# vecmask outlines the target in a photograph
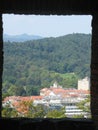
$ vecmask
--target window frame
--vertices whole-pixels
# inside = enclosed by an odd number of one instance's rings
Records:
[[[1,38],[2,39],[2,48],[3,48],[3,27],[2,27],[2,35],[1,35],[2,37]],[[3,59],[4,57],[2,56],[2,73],[3,73]],[[1,100],[1,108],[2,108],[2,100]],[[2,118],[2,114],[1,114],[1,118]],[[2,54],[5,52],[2,52]],[[1,91],[1,94],[2,94],[2,91]],[[74,118],[71,118],[73,120]],[[84,119],[83,117],[82,119]],[[2,17],[2,15],[1,16]],[[3,84],[1,83],[1,84]],[[1,99],[3,99],[1,98]],[[91,16],[92,16],[92,15]],[[2,19],[2,18],[1,18]],[[2,23],[3,23],[3,22]],[[1,112],[1,111],[0,112]],[[43,118],[44,119],[44,118]]]

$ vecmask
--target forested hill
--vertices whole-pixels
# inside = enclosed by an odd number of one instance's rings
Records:
[[[91,75],[90,74],[90,61],[91,49],[90,51],[91,43],[91,35],[89,34],[80,34],[76,33],[78,34],[71,34],[55,38],[52,37],[43,39],[17,43],[18,42],[5,42],[4,45],[4,61],[3,82],[3,92],[8,93],[11,95],[15,94],[16,95],[24,95],[37,94],[39,93],[39,89],[44,87],[48,87],[55,81],[56,81],[64,87],[76,87],[76,82],[73,81],[75,80],[76,81],[76,77],[80,78]],[[72,81],[67,81],[68,75],[67,76],[65,75],[69,73],[74,74],[74,76],[70,75]]]

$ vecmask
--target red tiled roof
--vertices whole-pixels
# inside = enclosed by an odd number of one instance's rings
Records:
[[[45,88],[43,92],[44,92],[44,96],[47,96],[51,93],[49,92],[53,92],[55,94],[59,94],[63,96],[64,95],[65,96],[69,96],[74,97],[72,96],[77,96],[77,97],[82,94],[83,95],[91,94],[90,93],[90,91],[86,90],[70,89],[56,88],[46,88],[48,89]],[[42,90],[43,90],[43,89],[42,88]]]

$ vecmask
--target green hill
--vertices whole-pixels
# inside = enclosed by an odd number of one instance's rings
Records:
[[[4,45],[4,60],[3,81],[3,90],[2,88],[3,93],[11,95],[30,95],[34,94],[35,95],[39,94],[39,90],[44,87],[49,87],[52,83],[56,81],[65,88],[73,87],[77,87],[77,82],[78,78],[82,78],[86,76],[90,76],[90,69],[91,49],[90,51],[91,43],[91,35],[89,34],[80,34],[76,33],[78,34],[71,34],[55,38],[52,37],[43,39],[17,43],[18,42],[5,42]]]

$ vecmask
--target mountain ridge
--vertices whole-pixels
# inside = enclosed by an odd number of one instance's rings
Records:
[[[24,42],[30,40],[35,40],[44,38],[38,35],[31,35],[24,33],[25,34],[15,35],[3,34],[4,43],[5,42],[9,41],[12,42]]]

